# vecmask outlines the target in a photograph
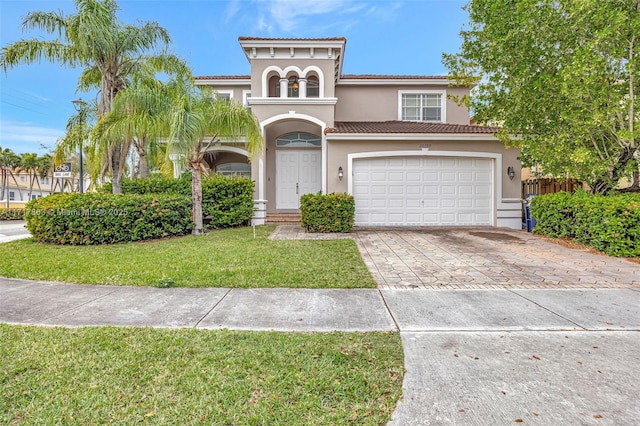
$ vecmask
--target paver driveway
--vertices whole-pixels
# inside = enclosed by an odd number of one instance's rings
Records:
[[[640,285],[640,265],[629,261],[591,253],[584,250],[569,249],[524,232],[500,228],[371,228],[357,230],[355,238],[367,266],[382,289],[413,288],[435,289],[516,288],[621,288]]]

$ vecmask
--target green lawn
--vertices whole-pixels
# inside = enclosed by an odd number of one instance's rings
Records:
[[[291,425],[383,424],[387,422],[401,393],[401,385],[404,372],[401,342],[398,333],[296,333],[215,331],[186,329],[175,330],[99,327],[72,329],[0,325],[0,424],[139,424]]]
[[[376,285],[361,258],[354,241],[350,239],[323,241],[272,241],[267,238],[274,226],[256,227],[256,239],[250,227],[214,231],[206,236],[190,236],[165,240],[100,246],[57,246],[37,243],[30,239],[0,244],[0,276],[18,278],[79,283],[146,286],[168,284],[179,287],[248,287],[331,288],[372,288]]]

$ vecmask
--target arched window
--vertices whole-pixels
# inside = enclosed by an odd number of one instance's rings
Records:
[[[313,75],[312,75],[307,78],[307,97],[312,98],[318,98],[319,96],[319,81],[317,76]]]
[[[272,75],[268,80],[268,96],[271,97],[279,97],[280,95],[280,77],[277,75]]]

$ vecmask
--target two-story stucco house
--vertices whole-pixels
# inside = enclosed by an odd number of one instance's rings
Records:
[[[265,139],[265,150],[249,163],[241,143],[223,142],[212,148],[216,152],[210,165],[215,172],[250,176],[255,182],[256,216],[253,223],[262,224],[267,214],[298,212],[300,195],[307,193],[347,192],[356,198],[356,226],[477,226],[502,226],[520,229],[521,221],[519,150],[505,148],[494,136],[495,128],[471,125],[469,111],[455,103],[451,97],[470,93],[468,87],[457,87],[445,76],[359,75],[342,74],[346,38],[288,39],[240,37],[239,42],[250,64],[250,74],[238,76],[204,76],[196,78],[199,85],[212,87],[219,95],[247,105],[258,119]]]

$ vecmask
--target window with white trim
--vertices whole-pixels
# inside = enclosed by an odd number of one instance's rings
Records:
[[[9,200],[11,201],[15,201],[15,192],[11,191],[9,193]]]
[[[251,110],[251,108],[249,104],[248,100],[251,96],[251,91],[249,90],[243,90],[243,104],[250,112]]]
[[[445,91],[399,91],[399,119],[405,121],[420,121],[445,122]]]
[[[319,82],[318,77],[314,76],[309,76],[307,79],[307,90],[306,94],[308,98],[318,98],[319,96]]]
[[[233,98],[233,91],[231,90],[216,90],[215,93],[215,97],[218,99],[232,100]]]

